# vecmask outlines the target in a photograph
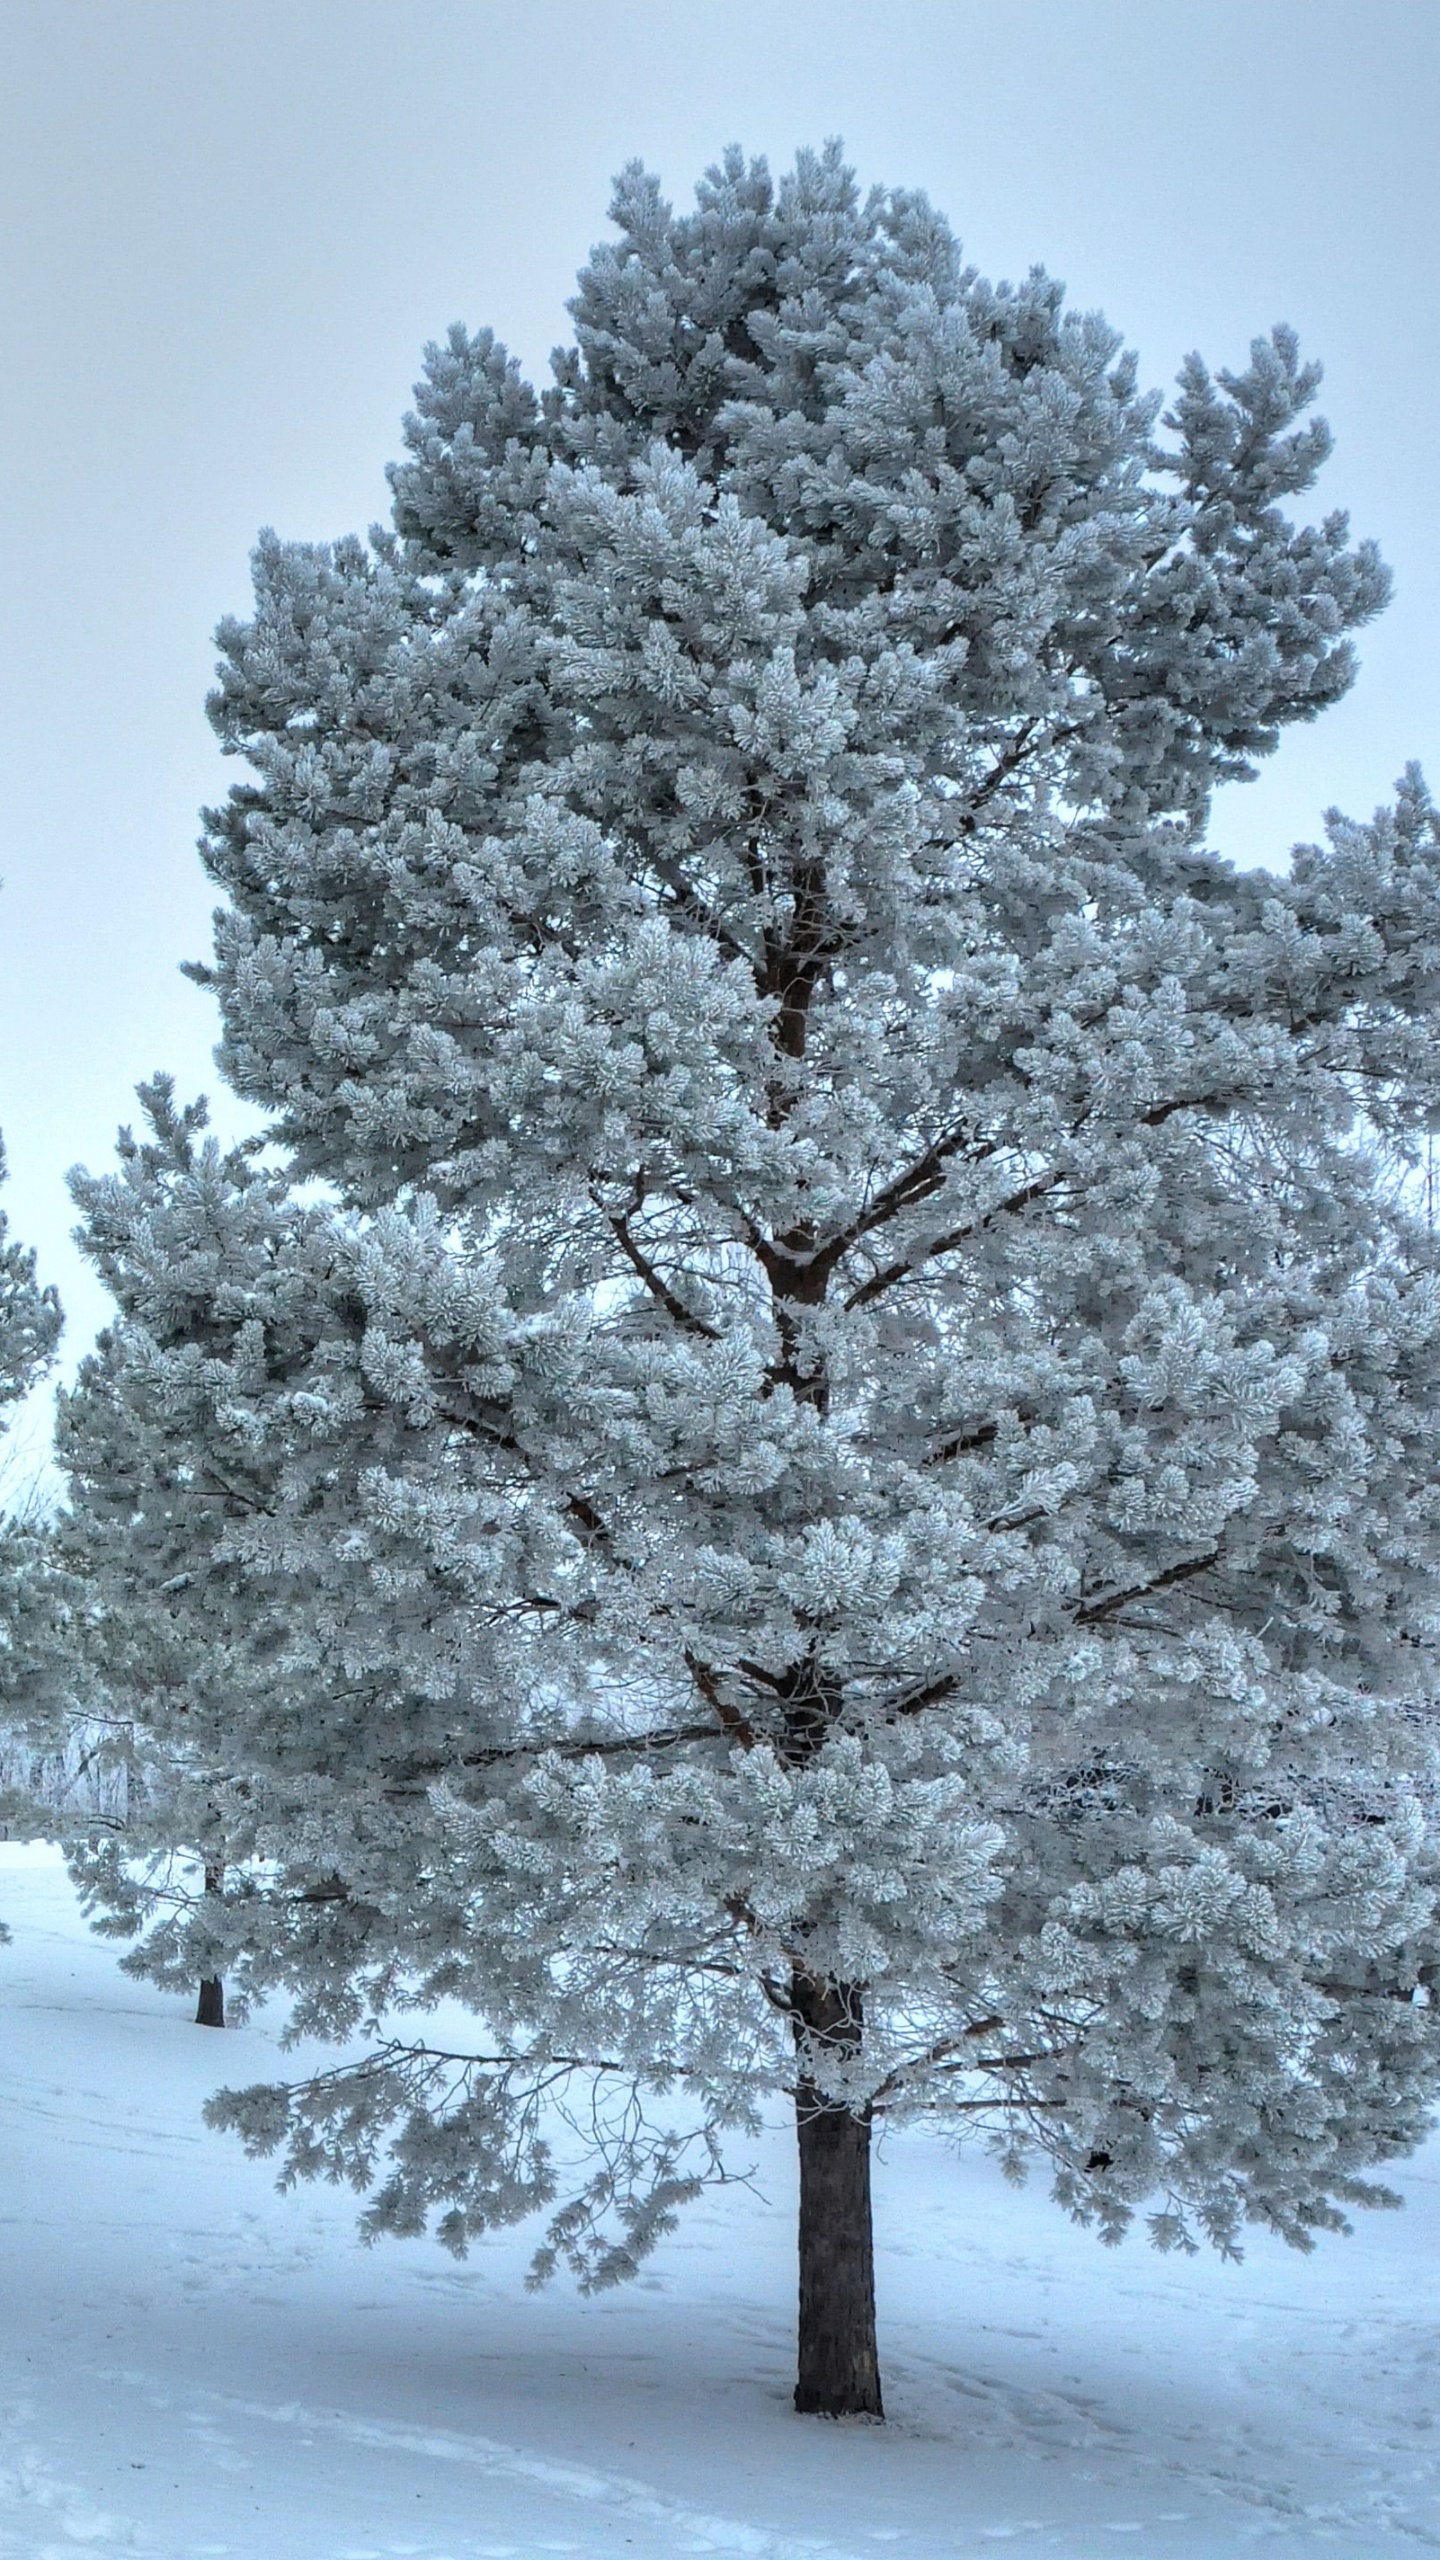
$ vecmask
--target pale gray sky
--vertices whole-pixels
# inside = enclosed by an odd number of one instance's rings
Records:
[[[1280,317],[1323,359],[1338,448],[1320,495],[1379,538],[1398,575],[1394,607],[1363,640],[1364,672],[1348,703],[1287,743],[1258,786],[1224,795],[1215,837],[1243,860],[1278,859],[1332,801],[1368,813],[1412,754],[1440,777],[1440,556],[1433,447],[1440,392],[1435,273],[1440,237],[1440,7],[1432,0],[506,0],[5,0],[0,10],[0,581],[0,1115],[13,1170],[5,1205],[66,1297],[72,1358],[105,1312],[70,1243],[65,1167],[105,1161],[138,1077],[168,1064],[186,1089],[213,1088],[211,1008],[176,969],[207,946],[210,897],[193,852],[196,808],[226,785],[203,715],[216,618],[247,603],[247,550],[261,522],[305,538],[361,529],[377,516],[422,343],[456,318],[492,324],[535,369],[566,330],[563,305],[623,160],[642,155],[679,199],[729,140],[786,163],[798,144],[841,133],[863,178],[926,187],[986,272],[1012,276],[1039,260],[1125,332],[1150,380],[1166,382],[1189,347],[1223,366]]]

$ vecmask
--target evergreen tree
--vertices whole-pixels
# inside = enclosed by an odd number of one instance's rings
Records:
[[[59,1398],[59,1448],[82,1495],[55,1524],[50,1557],[52,1583],[73,1600],[49,1663],[50,1687],[102,1776],[106,1803],[72,1805],[65,1830],[72,1870],[103,1933],[128,1938],[148,1923],[149,1935],[132,1969],[173,1989],[198,1987],[196,2024],[225,2025],[223,1893],[227,1854],[220,1781],[242,1721],[238,1703],[247,1672],[265,1652],[253,1597],[236,1600],[214,1558],[217,1489],[191,1442],[185,1370],[146,1354],[215,1331],[210,1301],[233,1276],[197,1246],[197,1220],[170,1215],[148,1232],[132,1221],[117,1257],[115,1222],[99,1216],[84,1235],[124,1311],[82,1366],[79,1392]],[[164,1175],[195,1170],[195,1138],[207,1120],[204,1104],[177,1111],[169,1078],[140,1089],[153,1137],[141,1148],[122,1130],[120,1152],[127,1206],[160,1201]],[[233,1158],[231,1188],[247,1187],[247,1149]],[[200,1233],[211,1199],[202,1187]]]
[[[13,1488],[0,1524],[0,1813],[8,1828],[28,1827],[39,1818],[32,1794],[34,1746],[53,1738],[47,1722],[36,1721],[49,1694],[48,1670],[54,1658],[58,1619],[58,1597],[45,1518],[25,1488]],[[37,1284],[35,1253],[10,1239],[6,1216],[0,1214],[0,1431],[15,1406],[41,1381],[49,1365],[61,1330],[61,1312],[55,1289]],[[0,1144],[0,1183],[5,1179],[5,1154]]]
[[[97,1593],[148,1593],[132,1685],[226,1850],[224,1891],[164,1904],[131,1962],[292,1991],[300,2028],[374,2043],[304,2084],[231,2093],[214,2112],[296,2171],[376,2182],[368,2228],[471,2236],[548,2202],[539,2272],[565,2257],[589,2284],[624,2275],[772,2092],[795,2105],[800,2168],[800,2408],[879,2413],[869,2212],[871,2125],[921,2115],[1049,2160],[1061,2203],[1112,2234],[1148,2199],[1159,2242],[1232,2245],[1247,2216],[1304,2245],[1421,2135],[1436,2084],[1434,1847],[1424,1818],[1435,1610],[1440,1309],[1433,1242],[1398,1182],[1440,1103],[1440,827],[1421,784],[1273,874],[1237,871],[1206,843],[1210,794],[1343,692],[1386,573],[1340,518],[1290,520],[1329,449],[1293,336],[1278,329],[1235,375],[1189,363],[1162,428],[1113,332],[1042,276],[991,289],[920,197],[858,191],[832,151],[782,182],[732,153],[682,219],[631,169],[573,304],[577,340],[538,399],[487,332],[430,350],[387,531],[326,547],[261,541],[253,619],[224,625],[215,725],[253,774],[208,821],[225,1076],[269,1117],[276,1152],[224,1153],[157,1087],[150,1137],[77,1194],[120,1314],[63,1424]],[[446,2001],[485,2021],[471,2036],[397,2036],[396,2018]],[[570,2178],[550,2139],[565,2115],[590,2152]],[[148,1909],[115,1861],[96,1892]]]

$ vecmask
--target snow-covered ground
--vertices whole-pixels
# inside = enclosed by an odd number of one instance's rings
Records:
[[[737,2190],[691,2212],[636,2287],[585,2303],[561,2288],[525,2295],[526,2234],[504,2234],[459,2267],[429,2243],[358,2245],[352,2197],[327,2190],[276,2196],[269,2173],[198,2120],[211,2087],[270,2073],[274,2033],[264,2021],[222,2037],[191,2026],[184,2006],[127,1980],[79,1919],[62,1869],[49,1852],[0,1847],[0,1905],[14,1939],[0,1954],[0,2555],[72,2560],[78,2548],[176,2560],[488,2560],[551,2553],[658,2560],[693,2551],[775,2560],[926,2560],[1016,2548],[1079,2559],[1226,2560],[1239,2553],[1440,2551],[1440,2146],[1410,2167],[1405,2212],[1372,2216],[1306,2261],[1257,2238],[1241,2268],[1155,2257],[1142,2242],[1109,2253],[1060,2218],[1038,2187],[1015,2194],[990,2167],[915,2136],[889,2140],[879,2171],[882,2337],[891,2420],[885,2429],[797,2420],[790,2411],[792,2161],[781,2133],[763,2156],[760,2197]]]

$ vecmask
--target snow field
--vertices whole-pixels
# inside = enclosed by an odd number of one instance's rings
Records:
[[[560,2284],[536,2298],[522,2290],[532,2233],[502,2233],[458,2267],[430,2243],[358,2245],[348,2193],[275,2194],[270,2172],[199,2121],[211,2088],[284,2070],[270,2016],[221,2037],[194,2028],[183,2005],[118,1973],[113,1949],[89,1936],[53,1852],[0,1847],[0,1907],[14,1938],[0,1953],[0,2555],[10,2560],[75,2560],[76,2551],[184,2560],[523,2560],[555,2552],[602,2560],[710,2553],[764,2560],[960,2560],[1008,2548],[1081,2560],[1230,2560],[1237,2554],[1440,2552],[1440,2325],[1432,2304],[1440,2210],[1440,2145],[1402,2174],[1409,2203],[1303,2259],[1256,2237],[1241,2267],[1157,2257],[1140,2241],[1110,2253],[1058,2216],[1038,2184],[1013,2192],[990,2165],[913,2134],[886,2140],[876,2182],[888,2427],[801,2422],[791,2414],[793,2160],[783,2127],[764,2148],[758,2195],[737,2188],[691,2211],[635,2288],[584,2302]]]

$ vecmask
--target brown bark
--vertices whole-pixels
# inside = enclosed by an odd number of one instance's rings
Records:
[[[833,2417],[883,2415],[877,2348],[870,2174],[871,2116],[868,2106],[857,2113],[826,2096],[802,2068],[795,2095],[800,2174],[798,2375],[794,2401],[798,2412]],[[842,2046],[853,2049],[862,2034],[861,1998],[855,1986],[823,1984],[798,1974],[793,1991],[798,2041]]]
[[[223,2028],[225,2023],[223,1981],[218,1975],[200,1979],[195,2024],[208,2027]],[[223,1889],[224,1869],[222,1864],[207,1860],[204,1875],[204,1889],[207,1895],[218,1895]]]
[[[223,1980],[219,1977],[205,1977],[200,1980],[195,2023],[202,2026],[222,2028],[225,2024]]]

